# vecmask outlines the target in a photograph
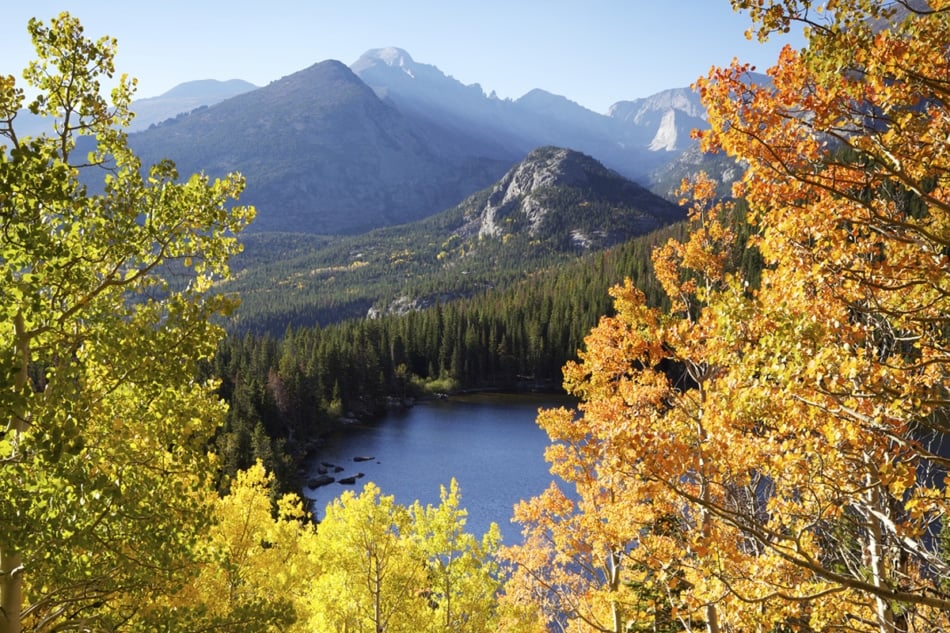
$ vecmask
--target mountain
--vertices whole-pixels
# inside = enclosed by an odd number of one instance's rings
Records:
[[[408,224],[377,229],[361,235],[332,238],[286,234],[252,234],[244,237],[245,251],[234,262],[235,278],[222,289],[241,294],[242,303],[231,325],[232,329],[281,332],[288,325],[324,324],[352,317],[410,310],[470,295],[487,289],[503,287],[551,266],[557,266],[685,218],[683,210],[614,172],[587,155],[561,148],[545,147],[534,151],[495,182],[445,212]]]
[[[650,190],[660,196],[672,200],[680,197],[679,190],[684,178],[703,172],[717,182],[717,193],[725,198],[731,196],[732,185],[743,176],[743,167],[732,158],[722,152],[713,154],[701,152],[698,146],[694,145],[678,154],[675,158],[654,172],[652,176]]]
[[[693,147],[696,143],[689,137],[692,129],[708,129],[706,113],[697,93],[689,88],[677,88],[663,91],[652,96],[631,101],[622,101],[614,104],[609,108],[608,116],[621,123],[626,133],[623,137],[634,144],[647,147],[653,151],[681,152]]]
[[[543,147],[532,152],[498,182],[484,200],[478,197],[470,199],[474,204],[463,203],[466,222],[453,236],[467,237],[475,233],[480,238],[500,238],[503,242],[515,237],[529,243],[533,240],[540,240],[549,248],[560,251],[601,249],[684,218],[682,211],[678,208],[607,168],[589,156],[563,148]]]
[[[496,180],[518,157],[501,150],[487,151],[484,142],[465,133],[406,115],[382,100],[346,66],[330,59],[266,85],[129,136],[130,144],[148,164],[167,156],[176,162],[181,173],[203,171],[214,177],[236,169],[246,176],[248,186],[240,201],[259,207],[253,231],[289,230],[316,233],[351,233],[422,218],[454,205],[464,196]]]
[[[506,151],[520,156],[537,146],[529,139],[503,123],[504,103],[499,99],[486,97],[479,84],[465,85],[452,77],[446,75],[435,66],[415,62],[407,52],[397,47],[367,50],[350,68],[384,100],[408,115],[433,122],[450,130],[477,130],[478,136]]]
[[[255,85],[245,81],[236,79],[227,81],[209,79],[185,82],[156,97],[134,100],[130,107],[135,116],[128,130],[132,132],[144,129],[152,125],[203,106],[212,105],[230,97],[255,89]],[[32,114],[27,108],[19,110],[16,120],[18,136],[36,136],[40,134],[52,132],[52,120]]]
[[[183,83],[156,97],[140,99],[133,102],[131,108],[135,115],[129,131],[137,131],[199,107],[213,105],[228,98],[256,89],[254,84],[238,79],[223,81],[208,79]]]
[[[522,153],[543,145],[567,147],[590,154],[625,176],[643,182],[649,182],[650,173],[689,145],[688,125],[692,122],[702,123],[702,114],[694,109],[699,99],[687,89],[681,89],[678,98],[666,98],[666,108],[661,107],[662,97],[650,102],[620,102],[606,115],[593,112],[566,98],[540,89],[533,90],[516,100],[502,100],[492,95],[486,95],[479,84],[465,85],[433,66],[416,62],[406,51],[395,47],[369,50],[351,65],[352,70],[382,98],[401,110],[452,128],[468,130],[510,150]],[[636,112],[645,108],[652,109],[658,116],[636,116]],[[689,108],[683,111],[683,100]]]
[[[258,218],[250,230],[348,234],[410,222],[444,210],[500,177],[512,165],[537,147],[560,146],[590,155],[618,173],[667,196],[697,162],[681,159],[696,148],[688,130],[706,126],[705,114],[696,94],[687,88],[671,89],[650,97],[613,104],[607,114],[598,114],[560,95],[536,89],[515,100],[486,95],[479,84],[466,85],[431,65],[417,62],[403,49],[385,48],[369,50],[349,67],[330,59],[261,87],[182,114],[130,135],[130,143],[147,164],[168,156],[177,163],[181,174],[202,171],[214,177],[236,169],[245,175],[248,185],[241,202],[258,206]],[[163,95],[166,103],[227,87],[197,81]]]

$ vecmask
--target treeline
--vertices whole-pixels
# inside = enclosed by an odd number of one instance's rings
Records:
[[[227,324],[231,332],[283,335],[289,324],[295,328],[321,326],[388,310],[393,306],[411,302],[416,308],[471,297],[519,283],[538,271],[568,265],[589,252],[598,252],[684,218],[683,209],[623,179],[586,156],[554,148],[541,148],[528,155],[519,169],[545,173],[547,178],[560,178],[560,172],[583,172],[586,184],[556,184],[536,186],[504,203],[489,201],[499,192],[490,188],[474,194],[454,208],[421,221],[378,229],[358,235],[327,237],[292,234],[253,234],[243,237],[244,251],[232,264],[233,277],[218,289],[239,294],[243,303]],[[479,238],[486,208],[496,204],[491,221],[497,233],[490,239]],[[529,196],[532,207],[543,211],[529,212],[525,207]]]
[[[226,424],[216,440],[226,479],[260,459],[278,478],[282,491],[300,485],[296,474],[303,458],[314,448],[314,442],[346,417],[369,419],[382,415],[388,408],[428,394],[461,390],[561,390],[561,368],[583,345],[583,339],[600,318],[612,310],[608,289],[628,277],[657,305],[664,296],[653,275],[650,257],[654,248],[672,238],[683,239],[689,229],[686,223],[679,223],[567,265],[534,273],[529,279],[508,288],[402,315],[350,320],[324,327],[288,328],[282,337],[248,334],[228,337],[221,347],[211,370],[221,381],[220,394],[231,405]],[[747,253],[737,246],[736,255]]]

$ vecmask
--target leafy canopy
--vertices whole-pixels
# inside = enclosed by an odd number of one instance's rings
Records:
[[[946,2],[735,0],[734,8],[750,10],[754,33],[763,38],[801,23],[807,27],[805,50],[784,49],[765,86],[751,82],[746,64],[715,70],[698,82],[712,128],[700,136],[705,151],[725,151],[748,167],[734,194],[749,205],[752,239],[766,266],[754,284],[722,257],[730,249],[729,204],[714,201],[712,183],[701,177],[687,184],[695,228],[688,240],[672,242],[654,253],[655,268],[673,306],[669,312],[650,307],[631,283],[614,289],[615,312],[592,331],[578,362],[565,367],[565,386],[583,400],[578,411],[546,411],[539,420],[555,442],[547,453],[554,471],[577,488],[577,503],[552,490],[518,510],[529,541],[511,554],[521,571],[512,590],[544,597],[545,616],[580,631],[622,631],[646,625],[725,630],[946,631],[950,610],[946,524],[950,503],[945,479],[948,463],[940,446],[949,430],[950,205],[948,173],[950,26]]]
[[[107,100],[102,82],[114,79],[115,40],[88,40],[79,21],[65,13],[45,24],[34,19],[28,25],[38,55],[22,75],[33,96],[28,102],[13,76],[0,76],[0,342],[0,471],[3,483],[0,492],[0,631],[49,631],[67,627],[110,630],[120,623],[134,623],[149,595],[167,592],[181,583],[211,510],[203,494],[214,468],[206,447],[224,412],[210,385],[196,381],[197,363],[212,356],[221,333],[210,319],[232,308],[231,300],[207,293],[213,282],[228,276],[227,259],[240,248],[234,236],[253,218],[253,209],[229,205],[244,185],[237,174],[214,182],[199,174],[180,181],[172,163],[164,162],[144,169],[127,146],[125,132],[135,81],[118,76]],[[16,132],[23,103],[31,113],[51,120],[47,134],[25,138]]]

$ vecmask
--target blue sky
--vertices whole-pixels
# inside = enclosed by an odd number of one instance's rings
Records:
[[[326,0],[183,1],[109,3],[98,0],[23,0],[5,5],[0,26],[0,73],[17,75],[34,54],[25,27],[31,16],[46,20],[64,10],[80,18],[89,36],[111,35],[119,40],[118,70],[139,79],[138,98],[156,96],[182,82],[199,79],[244,79],[260,86],[329,58],[351,64],[367,49],[394,46],[403,48],[418,62],[432,64],[466,84],[479,83],[487,94],[493,90],[502,98],[517,98],[534,88],[548,89],[602,114],[616,101],[648,96],[666,88],[687,86],[714,65],[726,65],[734,56],[765,69],[777,58],[779,42],[763,45],[744,39],[748,17],[733,13],[728,0],[492,0],[458,2],[451,0]]]

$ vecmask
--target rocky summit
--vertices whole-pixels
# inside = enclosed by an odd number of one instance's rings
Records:
[[[678,160],[696,148],[688,132],[707,123],[696,93],[687,88],[672,89],[644,99],[616,103],[607,114],[597,114],[560,95],[535,88],[515,101],[485,94],[479,84],[465,85],[433,65],[417,62],[404,50],[392,47],[369,50],[349,67],[335,60],[321,62],[256,89],[240,82],[192,82],[168,93],[160,103],[195,103],[196,91],[207,103],[130,135],[130,143],[146,164],[170,157],[182,173],[203,172],[215,178],[233,170],[243,173],[248,185],[241,202],[256,205],[259,213],[251,231],[350,234],[416,221],[448,209],[497,180],[537,147],[559,147],[586,154],[616,173],[665,196],[695,161]],[[499,220],[517,195],[511,191],[487,211],[477,233],[488,236],[504,232]],[[541,230],[546,193],[525,196],[524,217],[533,230]],[[605,227],[578,234],[577,243],[596,243]],[[509,227],[516,224],[513,216],[504,218]],[[148,99],[138,106],[145,112]]]

